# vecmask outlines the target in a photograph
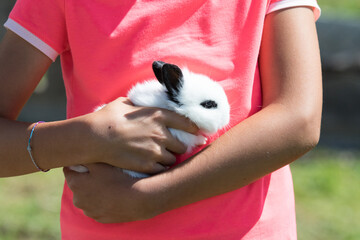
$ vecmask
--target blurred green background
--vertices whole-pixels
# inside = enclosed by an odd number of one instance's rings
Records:
[[[322,55],[324,78],[324,106],[322,135],[319,146],[311,152],[291,165],[294,179],[298,230],[298,240],[360,240],[360,193],[359,189],[360,179],[360,116],[359,112],[360,94],[360,0],[319,0],[318,2],[322,9],[322,16],[318,22],[319,38]],[[0,240],[53,240],[60,239],[59,218],[59,211],[63,184],[64,180],[61,169],[55,169],[46,174],[40,173],[19,177],[0,179]],[[56,62],[47,73],[21,114],[20,119],[25,121],[52,120],[64,119],[66,105],[60,71],[59,62]],[[0,24],[4,23],[15,0],[0,2]],[[53,102],[43,101],[50,95]],[[4,28],[0,32],[0,38],[3,34]]]
[[[360,16],[360,1],[356,0],[319,0],[317,1],[321,8],[323,13],[326,15],[328,14],[332,14],[336,16],[337,17],[354,17],[359,18]]]

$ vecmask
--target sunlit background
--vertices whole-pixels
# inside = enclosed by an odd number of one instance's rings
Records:
[[[360,0],[319,0],[318,2],[322,9],[322,15],[317,24],[323,65],[324,99],[324,106],[321,139],[318,147],[310,153],[291,165],[294,179],[299,240],[356,240],[360,239],[360,134]],[[53,240],[60,239],[59,220],[59,209],[64,178],[61,169],[56,169],[46,174],[40,173],[20,177],[0,179],[0,240]],[[65,119],[66,102],[59,63],[55,62],[47,73],[19,117],[20,120],[33,122],[41,120],[47,121]],[[15,0],[1,0],[0,5],[0,25],[4,24]],[[4,35],[5,29],[1,28],[0,37]]]

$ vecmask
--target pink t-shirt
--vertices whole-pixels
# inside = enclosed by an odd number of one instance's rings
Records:
[[[320,13],[316,0],[282,0],[278,1],[264,0],[236,0],[217,1],[201,0],[197,1],[183,0],[125,1],[109,0],[18,0],[5,26],[32,44],[53,60],[60,54],[67,97],[67,117],[70,118],[91,112],[95,107],[125,95],[135,82],[153,78],[151,63],[156,59],[188,67],[191,71],[207,75],[217,81],[223,82],[231,107],[231,127],[262,109],[262,96],[258,65],[258,58],[264,20],[267,13],[285,8],[297,6],[313,6],[316,20]],[[82,211],[73,206],[72,193],[65,183],[61,211],[62,240],[123,239],[136,240],[203,239],[210,240],[229,239],[296,239],[295,209],[291,174],[288,165],[243,188],[204,200],[164,213],[149,220],[118,224],[101,224],[85,216]]]

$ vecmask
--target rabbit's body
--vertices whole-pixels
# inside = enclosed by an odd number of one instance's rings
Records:
[[[131,101],[134,105],[141,106],[154,107],[163,108],[180,113],[182,112],[178,112],[176,106],[169,101],[166,92],[166,88],[162,85],[156,80],[150,80],[152,81],[147,81],[140,83],[136,85],[129,91],[128,96]],[[204,136],[200,135],[197,136],[180,130],[169,128],[169,130],[173,136],[188,146],[187,152],[190,152],[194,146],[204,144],[206,139]]]
[[[185,116],[195,123],[205,135],[214,134],[229,123],[230,113],[230,107],[225,93],[222,87],[217,83],[206,76],[199,74],[193,73],[186,69],[181,70],[175,65],[165,63],[158,61],[153,63],[153,69],[157,79],[151,80],[136,84],[128,93],[128,97],[134,105],[141,106],[164,108]],[[196,136],[180,130],[169,128],[170,133],[188,147],[186,152],[190,152],[196,146],[205,144],[206,138],[201,135]],[[133,177],[138,178],[148,177],[149,175],[128,170],[122,170],[126,173]],[[72,166],[71,169],[81,172],[87,172],[86,168],[82,166]]]

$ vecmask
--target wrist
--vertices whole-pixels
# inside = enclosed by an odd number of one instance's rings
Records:
[[[167,186],[164,182],[164,178],[163,174],[159,174],[152,177],[142,179],[136,182],[134,186],[138,188],[142,195],[142,200],[143,204],[141,205],[145,206],[145,210],[146,218],[151,218],[171,210],[169,204],[170,195],[169,197],[169,191],[167,191]]]
[[[48,122],[37,125],[33,136],[31,140],[32,155],[36,160],[37,165],[42,169],[50,169],[60,167],[82,164],[86,164],[89,160],[89,149],[92,150],[89,146],[89,128],[87,123],[83,121],[83,118],[79,117],[60,121]],[[27,135],[30,134],[34,124],[33,124],[28,127]],[[31,160],[27,152],[27,158],[31,163]]]
[[[107,157],[103,155],[104,151],[99,151],[104,147],[101,147],[101,142],[98,129],[99,129],[98,124],[96,118],[93,113],[91,113],[79,117],[73,120],[77,122],[77,129],[78,135],[80,135],[79,139],[81,139],[80,143],[80,151],[82,156],[79,164],[87,164],[105,162],[101,161]]]

